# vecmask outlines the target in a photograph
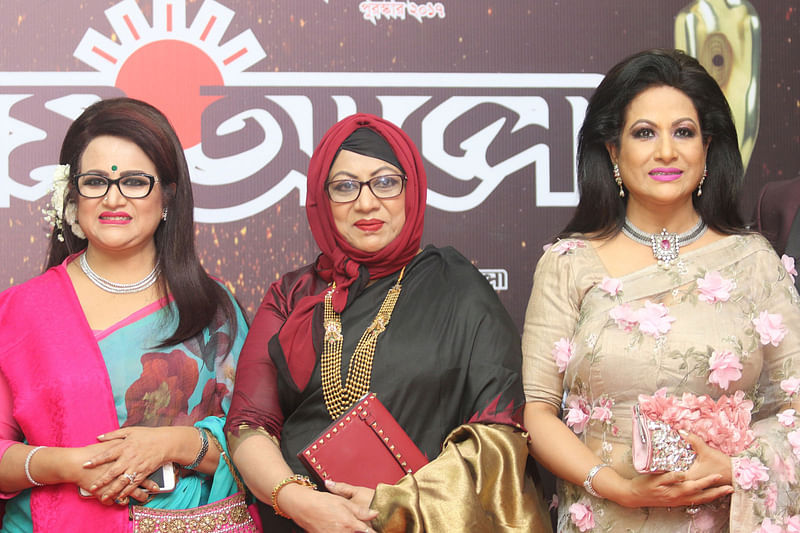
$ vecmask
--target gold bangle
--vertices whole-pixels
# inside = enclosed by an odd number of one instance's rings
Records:
[[[289,519],[292,519],[278,507],[277,500],[278,494],[282,488],[289,484],[293,483],[312,488],[313,490],[317,490],[317,485],[310,480],[308,476],[295,474],[284,479],[277,484],[272,491],[271,499],[272,501],[272,506],[276,515]]]

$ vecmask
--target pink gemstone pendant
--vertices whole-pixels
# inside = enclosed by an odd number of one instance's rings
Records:
[[[659,234],[651,235],[651,243],[654,256],[657,260],[662,262],[667,266],[678,257],[679,249],[679,244],[677,240],[677,233],[668,233],[665,227]]]

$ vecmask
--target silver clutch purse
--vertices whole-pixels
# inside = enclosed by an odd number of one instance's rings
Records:
[[[653,420],[642,414],[638,404],[633,405],[632,451],[634,468],[640,473],[661,473],[671,471],[686,471],[692,464],[696,455],[690,444],[685,441],[669,424],[657,420]]]

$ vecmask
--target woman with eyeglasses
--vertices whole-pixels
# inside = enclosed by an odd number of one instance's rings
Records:
[[[0,294],[0,497],[7,498],[2,531],[129,531],[129,504],[165,509],[187,509],[225,498],[238,490],[214,440],[224,444],[223,426],[232,391],[237,358],[248,327],[231,293],[206,273],[194,252],[193,203],[188,169],[179,140],[165,117],[154,107],[136,100],[121,98],[96,102],[85,110],[69,128],[63,141],[48,218],[54,225],[44,274]],[[161,465],[174,463],[180,472],[174,491],[159,493],[159,483],[148,478],[154,471],[165,475]]]
[[[227,429],[233,457],[248,486],[258,498],[265,531],[351,532],[356,531],[460,531],[550,531],[532,484],[525,476],[526,435],[519,428],[522,404],[520,339],[517,330],[489,284],[467,259],[451,248],[420,247],[427,191],[421,156],[407,134],[393,124],[372,115],[357,114],[341,120],[325,134],[310,160],[306,204],[310,229],[321,251],[315,262],[283,276],[270,287],[255,318],[241,357]],[[296,456],[338,417],[346,415],[366,392],[373,392],[430,462],[395,483],[360,488],[333,476],[313,478]],[[343,444],[357,457],[357,464],[344,465],[352,471],[378,468],[367,441]]]

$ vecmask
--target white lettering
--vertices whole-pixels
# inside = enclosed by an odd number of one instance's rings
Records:
[[[32,96],[31,94],[0,94],[0,137],[4,138],[0,146],[0,208],[10,207],[10,196],[33,202],[44,196],[51,183],[43,178],[46,172],[31,170],[30,177],[38,183],[27,186],[14,181],[10,175],[9,162],[11,153],[17,148],[27,143],[43,140],[47,137],[45,131],[11,117],[10,110],[13,105]],[[50,165],[51,176],[55,165]]]

